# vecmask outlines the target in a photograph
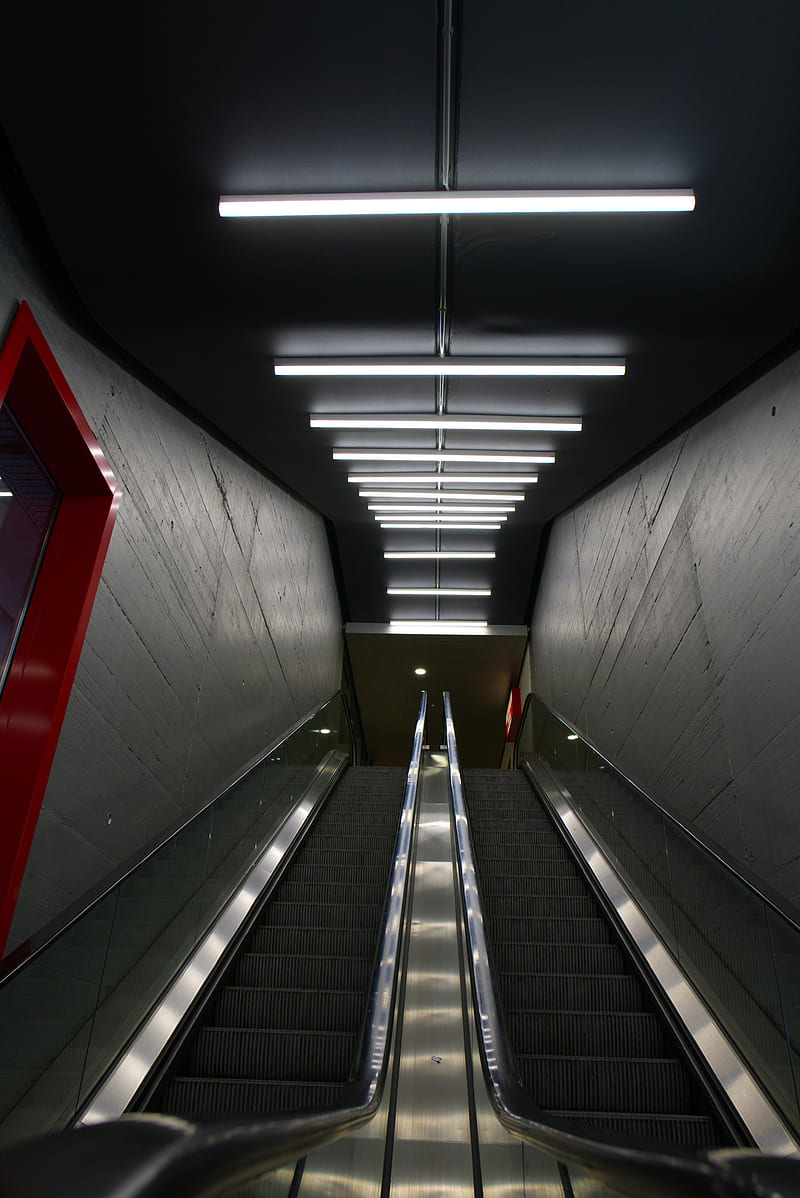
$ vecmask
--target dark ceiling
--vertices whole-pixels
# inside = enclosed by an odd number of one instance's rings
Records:
[[[309,431],[309,412],[435,410],[435,382],[275,379],[275,355],[433,353],[438,301],[439,222],[437,217],[223,222],[216,212],[219,194],[429,190],[440,186],[440,32],[436,0],[283,4],[233,0],[224,6],[153,3],[120,6],[91,1],[75,4],[15,5],[4,17],[5,56],[0,79],[0,121],[62,262],[89,311],[108,335],[334,523],[350,621],[433,615],[433,600],[389,600],[386,585],[433,584],[432,567],[383,562],[384,547],[415,547],[422,533],[380,533],[330,447],[360,443],[356,434]],[[442,566],[442,585],[491,585],[492,600],[440,613],[484,616],[496,624],[523,624],[528,617],[539,538],[545,523],[634,456],[800,325],[800,5],[794,0],[645,3],[631,0],[545,5],[523,0],[465,0],[455,7],[456,56],[452,97],[456,188],[695,188],[697,211],[679,215],[459,217],[453,220],[447,281],[449,351],[453,354],[601,354],[627,357],[625,379],[453,380],[447,392],[447,411],[582,415],[582,435],[493,434],[496,447],[555,449],[557,457],[500,534],[478,533],[469,546],[496,548],[498,560],[485,572]],[[474,434],[448,434],[447,447],[475,446]],[[448,548],[472,534],[450,532],[441,541]],[[401,440],[434,448],[431,433]],[[401,434],[385,433],[381,444],[400,444]]]

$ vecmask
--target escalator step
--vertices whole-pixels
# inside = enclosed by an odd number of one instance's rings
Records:
[[[603,1113],[584,1111],[566,1112],[555,1110],[543,1110],[543,1114],[546,1119],[584,1134],[588,1127],[611,1132],[620,1137],[640,1139],[654,1143],[673,1144],[691,1148],[711,1148],[719,1146],[719,1133],[712,1119],[706,1116],[690,1115]]]
[[[504,986],[507,1002],[507,1011],[510,1018],[516,1009],[528,1012],[540,1010],[583,1011],[591,1010],[620,1011],[644,1011],[644,994],[636,978],[632,974],[609,975],[587,974],[516,973],[504,975]]]
[[[243,1027],[279,1028],[310,1027],[322,1031],[348,1031],[357,1026],[363,1009],[363,997],[359,991],[339,991],[332,993],[307,990],[228,986],[222,992],[215,1008],[214,1019],[216,1024]]]
[[[381,911],[374,906],[363,904],[329,902],[325,904],[319,903],[301,905],[280,901],[275,901],[267,907],[260,923],[262,927],[286,926],[301,919],[306,926],[336,928],[370,929],[376,934],[380,921]]]
[[[356,870],[363,875],[368,875],[371,871],[376,875],[386,876],[386,851],[364,850],[356,846],[344,849],[340,847],[317,847],[316,843],[300,850],[296,859],[298,868],[312,865],[334,870],[337,874],[343,869]]]
[[[569,944],[590,945],[594,944],[601,945],[613,942],[606,922],[595,916],[590,918],[583,917],[554,919],[530,917],[515,918],[498,921],[493,930],[495,939],[500,933],[509,940],[495,940],[499,956],[513,949],[543,944],[562,945]]]
[[[300,1030],[215,1027],[201,1028],[193,1044],[191,1059],[192,1071],[198,1077],[239,1078],[262,1080],[278,1078],[282,1080],[312,1082],[339,1082],[346,1077],[351,1066],[356,1045],[356,1037],[347,1033]]]
[[[516,1011],[508,1010],[506,1017],[508,1030],[517,1051],[526,1055],[658,1058],[664,1057],[668,1051],[659,1020],[652,1013],[630,1012],[563,1011],[559,1010]]]
[[[293,926],[273,927],[261,927],[255,928],[250,944],[251,952],[278,956],[287,954],[329,957],[350,956],[368,958],[375,952],[376,929],[343,929]]]
[[[555,945],[515,945],[511,944],[506,947],[508,951],[502,956],[498,951],[499,946],[493,945],[494,963],[501,974],[557,972],[567,974],[619,974],[625,972],[626,964],[621,950],[616,944],[585,945],[575,944],[562,944],[558,946],[558,967],[554,970],[555,956]]]
[[[211,1079],[180,1077],[173,1078],[160,1097],[158,1109],[163,1113],[199,1117],[272,1113],[282,1111],[332,1107],[337,1105],[343,1086],[339,1084],[317,1084],[229,1079]]]
[[[356,865],[342,865],[335,868],[334,877],[338,886],[349,884],[354,886],[363,881],[364,886],[372,885],[384,892],[388,875],[388,866],[384,864],[383,868],[371,867],[366,868]],[[296,884],[306,885],[322,881],[325,873],[325,866],[318,863],[306,863],[299,861],[291,867],[291,881]]]
[[[279,988],[296,987],[303,990],[318,988],[330,991],[336,989],[348,990],[359,989],[365,990],[369,983],[372,966],[372,958],[350,959],[334,957],[310,957],[289,955],[269,957],[259,954],[246,953],[242,955],[237,964],[235,980],[237,984],[247,986],[274,986]]]
[[[487,908],[492,920],[512,923],[516,920],[523,920],[527,918],[537,918],[544,911],[553,922],[568,919],[587,919],[600,917],[598,905],[590,895],[552,895],[545,898],[531,897],[517,902],[520,908],[515,912],[506,910],[501,913],[496,910],[497,900],[492,900],[491,907],[487,902]]]
[[[316,905],[325,902],[336,905],[349,905],[358,906],[366,904],[382,905],[386,889],[386,883],[380,884],[375,883],[361,884],[351,882],[343,883],[333,879],[322,881],[296,881],[292,878],[287,878],[276,892],[276,899],[295,906],[301,906],[306,902]]]
[[[691,1113],[689,1085],[681,1063],[673,1059],[578,1057],[559,1055],[532,1057],[517,1052],[516,1058],[522,1078],[538,1105],[549,1110],[606,1112],[644,1114],[676,1114]]]
[[[481,886],[485,909],[501,916],[505,913],[514,913],[506,904],[524,904],[526,912],[532,899],[556,897],[586,897],[586,886],[582,877],[576,872],[571,874],[533,877],[521,879],[516,876],[512,878],[508,875],[486,876],[481,879]]]

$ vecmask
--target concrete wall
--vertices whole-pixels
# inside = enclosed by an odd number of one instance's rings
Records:
[[[77,332],[54,303],[6,204],[0,199],[0,335],[5,336],[19,301],[27,298],[124,492],[28,865],[9,947],[34,931],[182,814],[194,811],[243,762],[341,684],[342,624],[322,518],[293,498],[143,385]]]
[[[796,904],[800,902],[800,355],[789,359],[585,503],[559,518],[554,525],[532,627],[533,688],[578,726],[643,787],[699,827]]]

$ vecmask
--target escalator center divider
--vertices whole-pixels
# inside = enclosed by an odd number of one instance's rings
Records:
[[[691,1074],[669,1027],[649,1002],[645,986],[546,809],[520,771],[463,770],[464,789],[485,916],[510,1045],[526,1089],[548,1123],[579,1134],[642,1147],[664,1146],[705,1149],[730,1143],[696,1078]]]
[[[404,768],[354,767],[347,770],[321,810],[259,916],[152,1095],[143,1100],[146,1110],[192,1118],[262,1114],[337,1106],[357,1059],[379,942],[406,779]]]

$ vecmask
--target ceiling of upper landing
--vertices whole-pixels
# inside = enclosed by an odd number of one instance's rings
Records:
[[[367,435],[309,430],[310,412],[435,410],[433,381],[280,380],[272,374],[275,355],[434,353],[440,223],[436,217],[257,222],[220,220],[216,199],[225,193],[427,190],[437,187],[438,24],[435,0],[285,4],[236,0],[223,6],[162,3],[119,5],[88,3],[17,5],[4,15],[0,122],[59,254],[80,296],[105,331],[202,414],[333,521],[350,620],[432,615],[432,600],[388,599],[386,585],[431,585],[433,566],[384,562],[383,549],[432,545],[433,534],[380,532],[330,448],[367,442]],[[456,188],[695,188],[697,211],[681,215],[460,217],[455,218],[447,293],[451,354],[625,355],[626,378],[451,381],[446,402],[450,413],[581,415],[582,434],[492,434],[486,443],[498,448],[555,450],[557,458],[499,534],[443,534],[443,545],[495,548],[495,563],[442,566],[441,585],[492,587],[492,599],[442,602],[441,613],[520,625],[527,618],[539,537],[546,522],[623,464],[800,325],[800,5],[794,0],[598,4],[584,0],[558,6],[519,0],[465,0],[457,6]],[[372,442],[435,447],[431,433],[381,433]],[[448,434],[447,447],[476,446],[475,433]]]

